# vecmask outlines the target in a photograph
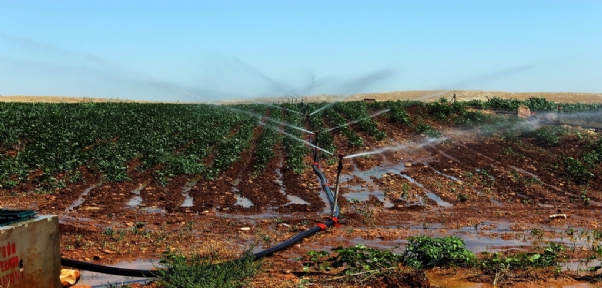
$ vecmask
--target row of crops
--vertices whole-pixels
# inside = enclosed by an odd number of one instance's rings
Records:
[[[275,147],[282,147],[286,168],[301,172],[308,167],[304,160],[310,150],[300,139],[306,138],[302,131],[277,123],[279,121],[318,132],[316,136],[319,145],[327,151],[335,152],[334,139],[337,134],[347,141],[348,148],[363,147],[367,136],[376,143],[388,137],[370,114],[388,109],[381,117],[397,127],[403,126],[416,133],[436,137],[441,135],[434,125],[470,126],[477,124],[494,124],[503,121],[518,121],[507,117],[488,116],[471,108],[512,109],[524,104],[535,110],[557,110],[557,104],[543,99],[536,98],[523,101],[494,98],[490,101],[474,101],[449,103],[443,99],[435,102],[393,101],[366,103],[360,101],[331,104],[282,104],[283,110],[258,104],[226,106],[181,104],[96,103],[67,104],[52,103],[0,103],[0,188],[12,188],[26,182],[35,184],[40,191],[63,187],[67,181],[76,182],[80,180],[79,171],[83,168],[103,176],[106,181],[113,182],[128,181],[132,163],[140,163],[134,168],[138,171],[151,171],[162,184],[175,175],[200,175],[208,179],[213,179],[236,162],[257,136],[252,155],[255,172],[261,172],[276,155]],[[563,104],[563,111],[601,111],[601,105]],[[579,163],[598,163],[602,155],[589,155]],[[323,106],[329,105],[311,117],[308,124],[304,115]],[[340,127],[331,131],[331,127]]]
[[[127,181],[133,170],[152,172],[161,185],[174,175],[200,175],[207,179],[213,179],[239,159],[245,149],[249,149],[256,131],[260,131],[252,154],[254,169],[257,173],[262,171],[276,154],[275,147],[281,143],[287,168],[301,173],[308,165],[303,161],[309,150],[301,140],[306,137],[301,131],[277,123],[281,121],[299,127],[304,126],[304,119],[301,113],[303,106],[285,104],[287,111],[260,105],[237,105],[229,106],[201,105],[120,103],[97,103],[90,102],[78,104],[46,103],[0,103],[0,188],[10,189],[25,183],[31,183],[37,186],[39,191],[49,191],[81,180],[81,168],[103,176],[104,181],[113,182]],[[334,150],[331,137],[325,133],[330,149]]]
[[[38,183],[57,181],[53,176],[60,174],[69,174],[72,181],[78,181],[78,168],[83,167],[102,174],[109,181],[127,181],[127,163],[135,159],[139,160],[138,170],[157,169],[157,174],[163,175],[176,174],[201,174],[211,177],[232,164],[247,146],[259,119],[221,107],[206,105],[180,105],[116,103],[48,104],[2,103],[0,109],[0,186],[11,188],[26,180]],[[258,114],[264,113],[265,107],[247,105],[242,108]],[[203,159],[212,154],[216,155],[211,166],[204,165]]]

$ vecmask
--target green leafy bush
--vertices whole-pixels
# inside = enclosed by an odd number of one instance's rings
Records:
[[[473,263],[476,259],[475,255],[465,247],[465,243],[459,237],[451,236],[440,238],[434,238],[422,236],[408,238],[408,244],[405,252],[403,255],[403,260],[405,265],[416,268],[425,269],[436,267],[469,264]]]
[[[357,273],[358,272],[375,270],[396,267],[401,261],[401,255],[393,253],[392,251],[369,248],[361,244],[355,246],[350,248],[338,247],[333,249],[333,251],[338,252],[337,256],[330,259],[332,262],[332,267],[338,268],[339,267],[347,267],[343,271],[347,274]]]
[[[534,130],[530,132],[527,132],[525,136],[529,137],[533,137],[535,143],[542,146],[552,147],[559,146],[561,142],[563,136],[568,135],[568,129],[563,127],[552,126],[554,127],[543,127],[539,129]]]
[[[594,174],[589,170],[587,166],[577,159],[570,157],[564,158],[565,170],[565,176],[570,180],[577,184],[585,184],[594,177]]]
[[[563,253],[565,249],[563,245],[550,242],[547,247],[544,247],[542,252],[519,253],[515,255],[504,256],[497,253],[490,254],[490,256],[480,261],[480,266],[486,270],[491,268],[496,269],[513,270],[531,267],[540,268],[554,266],[559,266],[564,257]]]
[[[250,252],[246,252],[242,258],[218,263],[218,261],[222,261],[217,254],[206,256],[197,254],[183,255],[171,255],[165,258],[160,262],[167,268],[157,270],[157,283],[159,287],[166,288],[178,288],[182,287],[199,288],[222,287],[231,288],[244,287],[248,286],[250,279],[260,271],[261,266],[261,262],[254,261],[254,255]]]
[[[431,125],[427,124],[428,123],[421,122],[416,125],[415,128],[414,128],[417,133],[424,134],[427,136],[435,138],[437,138],[441,136],[441,132],[438,131],[432,128]]]

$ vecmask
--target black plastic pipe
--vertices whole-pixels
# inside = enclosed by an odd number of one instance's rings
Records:
[[[142,277],[151,278],[156,277],[157,270],[131,269],[121,268],[117,267],[107,266],[81,261],[70,259],[65,258],[61,258],[61,265],[67,267],[75,268],[89,271],[107,274],[131,277]]]

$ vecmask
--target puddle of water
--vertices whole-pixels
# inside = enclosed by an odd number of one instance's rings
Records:
[[[288,205],[293,204],[310,205],[310,203],[306,201],[299,197],[292,195],[286,195],[286,196],[289,201],[285,206]]]
[[[156,207],[145,207],[144,210],[145,212],[152,213],[166,213],[166,210],[162,208]]]
[[[241,206],[244,208],[248,208],[254,205],[249,199],[245,197],[240,195],[239,190],[235,187],[233,187],[232,190],[235,196],[237,201],[236,201],[235,205]]]
[[[510,239],[506,240],[499,237],[493,237],[494,233],[490,233],[493,235],[479,235],[475,234],[463,235],[455,235],[462,239],[465,243],[467,249],[480,252],[486,251],[490,252],[505,251],[509,249],[506,247],[521,247],[528,248],[532,246],[530,242],[516,239]]]
[[[494,199],[490,199],[492,203],[494,203],[496,205],[501,207],[505,205],[504,204]]]
[[[591,275],[594,274],[588,270],[593,267],[600,266],[602,261],[598,260],[592,260],[588,262],[582,261],[572,260],[567,262],[563,263],[560,264],[562,271],[575,271],[580,275]]]
[[[430,199],[435,201],[437,204],[438,205],[444,207],[453,207],[453,204],[450,203],[445,201],[433,192],[426,190],[425,193]]]
[[[192,207],[194,202],[194,201],[193,197],[189,195],[189,193],[193,186],[197,184],[197,182],[203,177],[199,176],[196,176],[187,183],[181,193],[185,198],[183,202],[180,206],[181,207]]]
[[[445,201],[439,197],[439,196],[425,188],[421,183],[419,183],[414,179],[406,174],[401,174],[400,172],[400,175],[404,178],[408,180],[412,183],[415,184],[421,188],[422,188],[426,195],[428,197],[433,200],[437,203],[437,205],[444,207],[453,207],[453,204],[450,203]]]
[[[186,193],[183,203],[179,206],[182,207],[192,207],[193,205],[193,197],[192,197],[187,194]]]
[[[388,197],[385,197],[384,193],[380,191],[376,191],[374,192],[354,192],[346,193],[343,195],[347,200],[351,202],[354,198],[355,199],[362,202],[367,201],[369,200],[370,196],[374,196],[382,203],[385,208],[390,208],[394,206],[392,202],[390,201]]]
[[[297,196],[291,195],[287,195],[282,179],[283,176],[281,172],[280,168],[275,169],[275,170],[277,177],[275,181],[279,186],[279,192],[285,196],[289,202],[288,203],[283,206],[285,206],[293,204],[310,205],[310,203],[301,198]],[[325,193],[324,193],[322,189],[321,190],[321,194],[324,194],[324,197],[326,197]],[[280,162],[279,167],[283,166]],[[329,205],[328,202],[327,205]]]
[[[130,199],[128,203],[127,204],[130,208],[134,208],[140,205],[143,201],[143,200],[140,195],[139,197],[138,195]]]
[[[107,287],[115,287],[113,285],[121,285],[139,283],[148,283],[148,278],[129,277],[112,275],[94,272],[86,271],[81,271],[81,278],[77,285],[87,285],[94,288]],[[130,269],[150,269],[159,268],[158,264],[159,260],[137,260],[130,262],[120,262],[115,265],[110,266]]]
[[[277,177],[275,181],[279,186],[280,187],[279,191],[284,195],[286,195],[285,187],[284,187],[282,179],[283,176],[281,172],[280,168],[277,168],[276,170],[275,168],[275,172],[277,176]],[[282,163],[280,163],[279,166],[280,167],[282,166]]]
[[[135,208],[142,204],[143,200],[140,196],[140,192],[149,185],[150,185],[151,181],[151,180],[145,182],[140,184],[140,186],[130,192],[136,196],[132,197],[126,205],[129,208]]]
[[[77,207],[81,205],[85,200],[85,198],[84,197],[88,195],[91,190],[99,186],[102,183],[97,183],[99,184],[94,184],[83,191],[79,198],[75,201],[68,207],[65,210],[66,214],[67,213],[73,210]]]
[[[366,171],[363,171],[359,169],[354,161],[352,161],[354,169],[351,173],[345,175],[341,175],[340,182],[345,182],[351,180],[355,176],[359,177],[364,181],[368,183],[373,183],[372,177],[377,178],[381,178],[385,174],[390,173],[397,174],[401,171],[405,171],[405,162],[401,161],[395,164],[391,163],[386,163]]]
[[[330,202],[326,193],[323,188],[320,188],[319,192],[319,196],[322,201],[323,201],[324,205],[323,204],[324,210],[323,208],[323,213],[331,213]],[[318,178],[318,183],[320,183],[319,180]]]

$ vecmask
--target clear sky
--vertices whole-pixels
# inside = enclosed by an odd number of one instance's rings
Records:
[[[182,101],[210,101],[227,98],[333,93],[340,94],[410,90],[458,89],[518,92],[602,92],[602,1],[475,0],[347,1],[223,0],[217,1],[39,0],[0,0],[0,95],[52,95]]]

